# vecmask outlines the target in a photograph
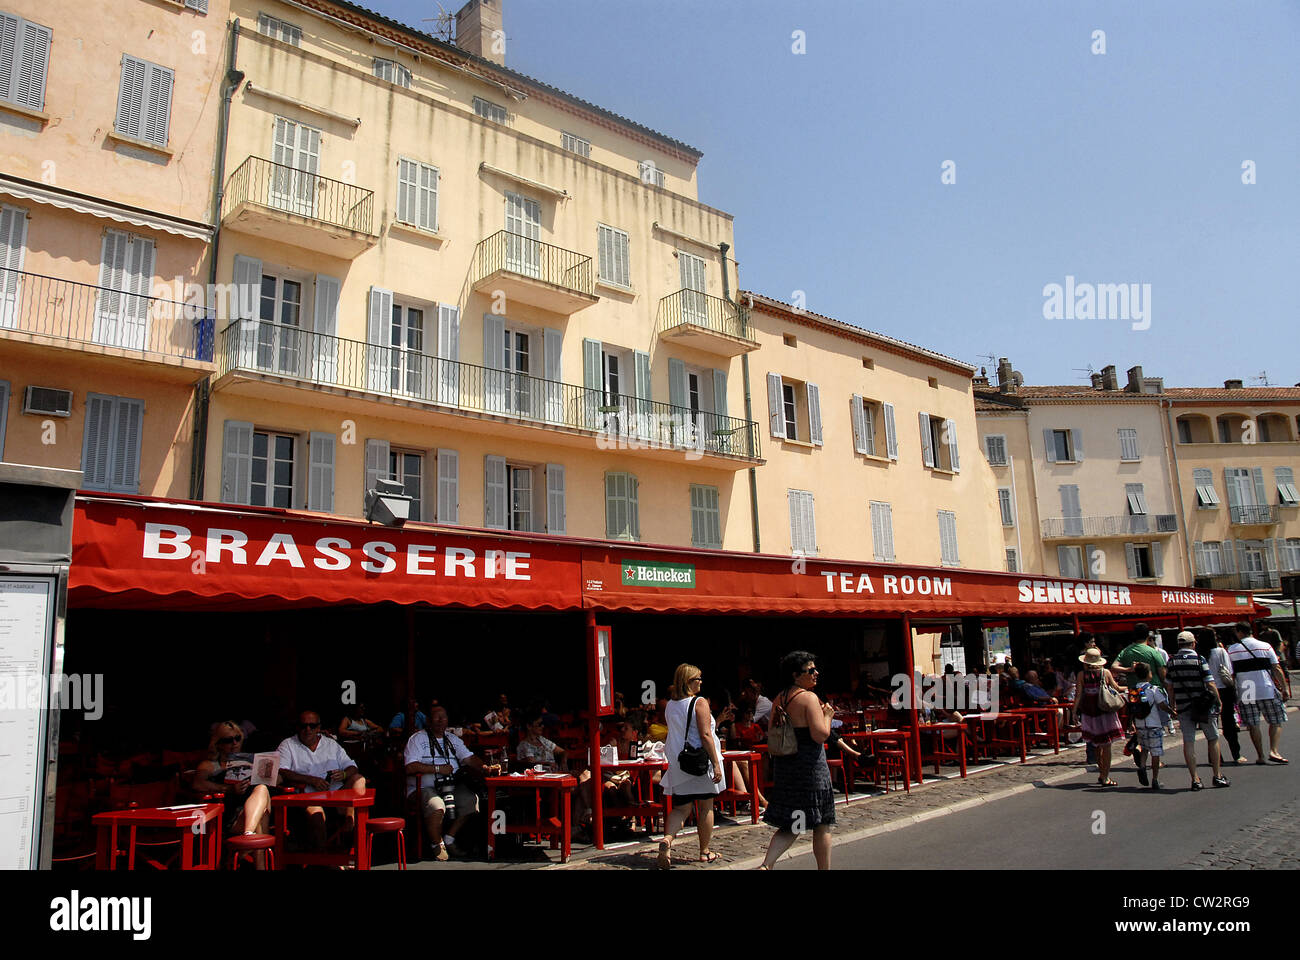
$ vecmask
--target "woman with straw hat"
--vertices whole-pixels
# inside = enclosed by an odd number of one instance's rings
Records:
[[[1111,762],[1111,742],[1123,738],[1123,729],[1116,713],[1102,711],[1098,697],[1102,684],[1119,689],[1110,671],[1105,668],[1107,662],[1096,646],[1089,646],[1079,658],[1083,666],[1078,679],[1074,708],[1079,717],[1084,740],[1095,747],[1098,767],[1098,784],[1102,786],[1117,786],[1116,782],[1108,778]]]

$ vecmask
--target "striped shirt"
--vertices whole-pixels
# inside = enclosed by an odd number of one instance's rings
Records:
[[[1186,648],[1171,657],[1166,667],[1166,683],[1180,712],[1193,700],[1207,691],[1207,685],[1213,683],[1207,661],[1191,648]]]

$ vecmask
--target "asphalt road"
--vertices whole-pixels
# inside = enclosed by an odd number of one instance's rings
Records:
[[[1282,753],[1294,757],[1290,765],[1257,766],[1247,737],[1242,740],[1249,765],[1223,767],[1231,787],[1212,788],[1210,769],[1202,763],[1206,745],[1198,738],[1198,771],[1206,788],[1192,793],[1179,737],[1167,737],[1160,793],[1139,786],[1134,765],[1116,746],[1112,775],[1120,786],[1104,789],[1096,787],[1096,773],[1091,770],[1072,779],[855,842],[836,843],[832,850],[832,869],[1018,869],[1077,868],[1284,867],[1300,865],[1300,800],[1300,750],[1295,723],[1284,729]],[[776,869],[816,869],[809,845],[799,844],[799,856],[781,861]]]

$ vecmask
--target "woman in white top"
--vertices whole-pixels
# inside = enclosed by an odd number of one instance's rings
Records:
[[[711,863],[718,859],[718,855],[709,849],[713,826],[713,799],[725,788],[723,763],[708,699],[700,695],[702,677],[699,667],[684,663],[675,670],[674,686],[678,698],[667,705],[665,714],[668,730],[665,752],[669,768],[661,780],[662,790],[673,798],[673,808],[665,826],[665,839],[659,844],[658,867],[667,870],[671,865],[671,845],[690,812],[692,803],[698,804],[697,816],[700,862]],[[708,760],[708,771],[702,775],[692,775],[682,770],[677,759],[687,742],[694,746],[701,746]]]

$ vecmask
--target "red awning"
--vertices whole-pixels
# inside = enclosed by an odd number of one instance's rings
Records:
[[[86,494],[77,498],[69,606],[162,609],[258,609],[386,602],[504,610],[594,610],[667,613],[942,618],[970,616],[1067,621],[1074,615],[1091,618],[1175,618],[1237,620],[1254,610],[1248,598],[1234,593],[1039,577],[1030,575],[656,547],[646,545],[410,525],[400,529],[289,511]]]

